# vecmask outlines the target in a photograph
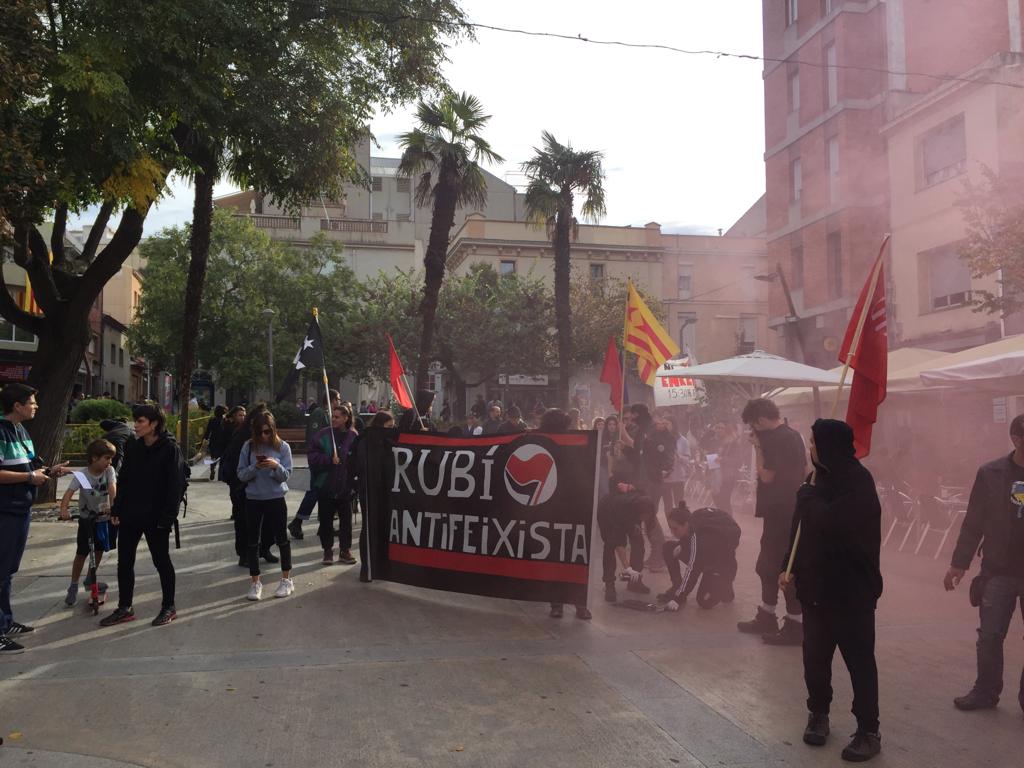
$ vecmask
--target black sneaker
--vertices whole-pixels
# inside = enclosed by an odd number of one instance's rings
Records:
[[[821,746],[825,745],[830,731],[828,714],[810,713],[808,717],[808,721],[803,736],[804,743],[813,746]]]
[[[549,617],[552,618],[559,619],[563,617],[563,608],[562,604],[553,604],[550,606]]]
[[[105,627],[128,622],[135,620],[135,615],[132,607],[124,608],[118,607],[109,615],[100,621],[100,625]]]
[[[287,528],[290,535],[293,539],[300,540],[304,538],[302,530],[302,522],[299,518],[295,518],[288,524]]]
[[[852,762],[864,762],[879,754],[881,747],[881,740],[880,733],[872,733],[858,729],[847,746],[842,750],[841,757],[845,760]]]
[[[268,563],[279,563],[279,557],[275,556],[269,549],[265,551],[260,553],[260,557],[264,559]]]
[[[592,620],[592,614],[590,610],[585,606],[577,606],[576,608],[575,617],[580,620]]]
[[[999,699],[981,692],[976,689],[972,689],[968,694],[954,699],[954,706],[961,711],[970,711],[996,708],[998,704]]]
[[[14,621],[10,626],[6,634],[9,635],[19,635],[28,634],[34,632],[36,628]]]
[[[0,655],[13,655],[23,653],[25,649],[22,645],[5,635],[0,635]]]
[[[782,646],[801,646],[803,641],[803,632],[802,621],[793,620],[788,617],[784,617],[781,627],[774,632],[767,633],[762,636],[762,641],[769,645]]]
[[[604,598],[606,602],[613,603],[617,603],[617,596],[616,589],[614,584],[606,584],[605,587]]]
[[[162,608],[156,617],[151,621],[152,626],[163,626],[176,619],[176,609],[172,606]]]
[[[775,615],[758,608],[755,618],[750,621],[738,622],[737,626],[738,630],[742,633],[763,635],[772,632],[778,632],[779,627]]]
[[[354,558],[349,550],[341,550],[339,554],[337,562],[343,565],[353,565],[357,563],[357,560]]]
[[[651,590],[640,578],[637,581],[629,583],[625,589],[630,592],[641,594],[650,594]]]

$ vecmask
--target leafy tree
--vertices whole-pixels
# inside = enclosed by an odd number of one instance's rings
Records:
[[[967,237],[960,249],[960,255],[967,263],[974,278],[980,278],[996,274],[998,278],[999,291],[975,290],[973,294],[976,311],[1005,316],[1024,310],[1024,195],[1021,190],[1019,177],[998,176],[989,169],[985,169],[982,183],[968,183],[965,195],[959,200],[967,230]]]
[[[554,250],[554,301],[559,370],[558,405],[567,408],[569,401],[569,379],[572,357],[572,331],[570,297],[570,242],[577,234],[577,222],[574,216],[575,195],[583,195],[581,212],[585,218],[596,221],[606,212],[603,182],[602,153],[595,151],[576,151],[569,145],[561,145],[550,132],[543,131],[543,149],[535,148],[535,156],[521,165],[529,180],[525,198],[527,217],[536,223],[546,225]]]
[[[195,340],[199,365],[212,371],[218,386],[247,392],[266,379],[266,321],[261,311],[272,308],[275,331],[275,370],[288,371],[309,323],[311,306],[319,306],[326,338],[346,338],[344,319],[353,316],[357,301],[350,291],[355,277],[344,261],[339,244],[320,238],[308,249],[300,249],[272,241],[247,220],[219,210],[213,216],[207,290]],[[183,299],[187,284],[190,226],[169,229],[144,243],[141,250],[148,261],[143,270],[144,283],[137,316],[128,333],[133,353],[144,356],[157,366],[179,374],[181,333],[185,311]]]
[[[443,281],[450,234],[456,208],[468,205],[484,206],[488,187],[479,162],[501,162],[503,158],[496,154],[480,133],[490,118],[474,96],[463,93],[446,95],[438,102],[420,101],[417,112],[418,126],[412,131],[401,135],[398,140],[403,149],[399,172],[409,176],[419,176],[416,193],[417,204],[424,205],[428,200],[433,204],[430,234],[424,259],[425,279],[421,304],[422,328],[416,374],[416,382],[425,382],[430,362],[439,294]]]
[[[626,281],[610,277],[595,279],[573,268],[570,286],[570,307],[573,320],[572,329],[572,361],[576,366],[599,367],[603,364],[609,338],[616,338],[621,346],[628,289]],[[660,299],[648,293],[640,286],[636,286],[644,301],[661,320],[665,320],[663,305]],[[630,355],[634,361],[636,356]]]
[[[334,192],[342,180],[358,176],[350,148],[362,135],[371,114],[438,87],[446,40],[459,36],[462,16],[454,0],[366,0],[357,8],[346,3],[252,2],[248,0],[152,0],[126,10],[121,0],[14,0],[5,7],[0,72],[2,121],[0,207],[12,245],[11,258],[29,274],[42,317],[20,311],[0,283],[0,314],[40,339],[29,381],[39,388],[40,414],[31,426],[40,455],[55,459],[73,381],[89,339],[88,313],[104,284],[115,274],[141,238],[145,217],[172,171],[192,177],[196,187],[181,364],[183,399],[188,399],[210,236],[213,182],[222,175],[264,190],[287,206],[299,204],[317,191]],[[67,217],[99,204],[92,235],[77,259],[63,248]],[[99,236],[117,213],[121,215],[113,239],[100,251]],[[36,226],[52,215],[55,222],[49,246]]]

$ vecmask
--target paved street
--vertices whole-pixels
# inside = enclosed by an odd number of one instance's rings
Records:
[[[769,648],[735,631],[735,621],[751,616],[760,592],[752,568],[759,524],[745,516],[736,603],[705,612],[692,603],[679,614],[645,614],[608,606],[592,581],[593,622],[548,619],[546,606],[425,591],[384,583],[358,584],[356,567],[322,567],[315,537],[296,543],[295,595],[285,600],[244,601],[248,576],[234,561],[226,486],[196,481],[177,553],[179,619],[164,629],[148,625],[159,606],[159,587],[146,553],[140,551],[136,610],[142,622],[102,630],[81,603],[73,612],[62,604],[73,547],[73,524],[36,521],[16,589],[18,617],[37,626],[24,655],[0,660],[0,766],[108,768],[115,766],[515,766],[705,766],[841,766],[839,751],[854,728],[846,673],[837,657],[832,742],[814,751],[800,742],[805,715],[799,648]],[[946,561],[885,552],[886,591],[879,611],[878,654],[881,674],[883,751],[878,766],[1017,766],[1024,743],[1024,719],[1016,702],[1016,683],[1024,657],[1019,619],[1007,641],[1007,696],[996,711],[962,715],[950,703],[972,683],[976,616],[963,591],[947,596],[940,587]],[[113,560],[102,568],[103,577],[114,582]],[[665,588],[665,573],[650,579],[653,588]]]

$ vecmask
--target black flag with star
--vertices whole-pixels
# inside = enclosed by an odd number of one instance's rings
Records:
[[[300,372],[308,369],[318,381],[325,368],[325,359],[321,332],[317,319],[313,317],[303,341],[295,357],[293,367],[289,372],[282,384],[275,401],[279,403],[289,395],[298,381]]]

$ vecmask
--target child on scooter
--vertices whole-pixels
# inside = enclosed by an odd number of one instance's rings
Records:
[[[90,539],[94,544],[95,560],[98,567],[104,551],[110,549],[112,544],[109,537],[110,528],[108,524],[97,520],[100,516],[109,516],[111,506],[116,496],[116,474],[110,463],[116,454],[116,446],[104,439],[98,439],[91,442],[86,449],[88,466],[83,470],[73,471],[71,482],[61,501],[60,510],[60,520],[70,520],[69,504],[75,492],[79,493],[79,518],[76,553],[72,567],[71,582],[67,590],[65,604],[70,607],[77,601],[78,581],[89,554]]]

